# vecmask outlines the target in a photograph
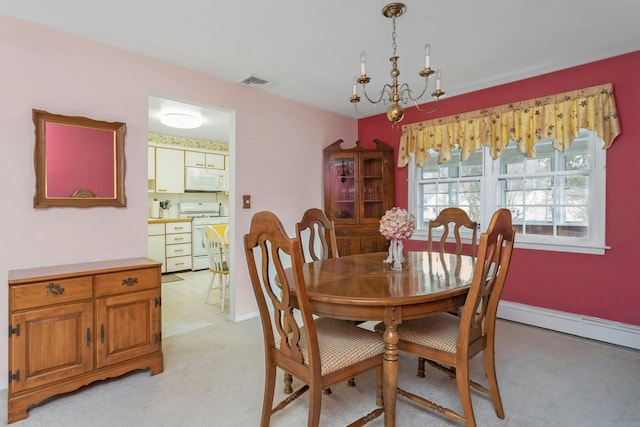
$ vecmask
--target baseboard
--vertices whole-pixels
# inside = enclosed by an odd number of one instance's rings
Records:
[[[257,317],[259,316],[259,312],[257,311],[249,313],[239,316],[234,317],[232,321],[236,323],[239,322],[253,318]]]
[[[532,306],[508,301],[501,301],[498,310],[498,317],[503,319],[587,338],[640,350],[640,327],[628,324],[586,316]],[[236,317],[233,321],[239,322],[259,316],[257,311]]]
[[[497,317],[508,320],[587,338],[640,350],[640,327],[633,325],[586,316],[537,307],[502,300],[499,305]]]

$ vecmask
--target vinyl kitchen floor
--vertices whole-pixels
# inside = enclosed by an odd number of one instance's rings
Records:
[[[162,284],[162,324],[163,338],[223,322],[228,320],[229,312],[228,291],[227,293],[224,314],[220,308],[220,290],[213,290],[206,304],[211,274],[207,269],[199,271],[179,273],[175,274],[184,280],[181,280]]]

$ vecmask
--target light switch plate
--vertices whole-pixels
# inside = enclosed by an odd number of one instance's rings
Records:
[[[249,195],[243,195],[243,209],[250,209],[251,207],[251,196]]]

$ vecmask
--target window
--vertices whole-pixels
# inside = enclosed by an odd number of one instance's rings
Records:
[[[606,150],[601,149],[603,141],[592,132],[581,129],[580,135],[564,153],[555,149],[552,140],[543,140],[535,146],[536,158],[529,158],[521,153],[514,141],[509,144],[497,160],[492,160],[488,148],[482,147],[465,160],[461,161],[459,151],[453,151],[451,161],[438,165],[438,153],[432,152],[422,168],[410,161],[410,175],[414,178],[409,180],[410,209],[416,217],[418,229],[413,237],[426,239],[428,221],[435,218],[438,212],[447,207],[456,206],[465,210],[473,220],[479,223],[480,231],[485,229],[494,211],[502,206],[512,211],[514,227],[518,233],[516,246],[533,249],[602,254],[604,250],[605,208],[605,176]]]

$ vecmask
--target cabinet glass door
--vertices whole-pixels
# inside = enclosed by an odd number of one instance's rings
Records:
[[[362,183],[361,188],[364,207],[363,212],[363,220],[372,220],[379,221],[385,212],[384,207],[384,160],[382,156],[374,153],[368,155],[364,155],[361,164],[362,169],[360,173]]]
[[[333,208],[334,220],[341,222],[355,222],[357,215],[357,205],[359,196],[356,181],[355,170],[356,164],[354,156],[336,157],[332,168],[334,205]]]

